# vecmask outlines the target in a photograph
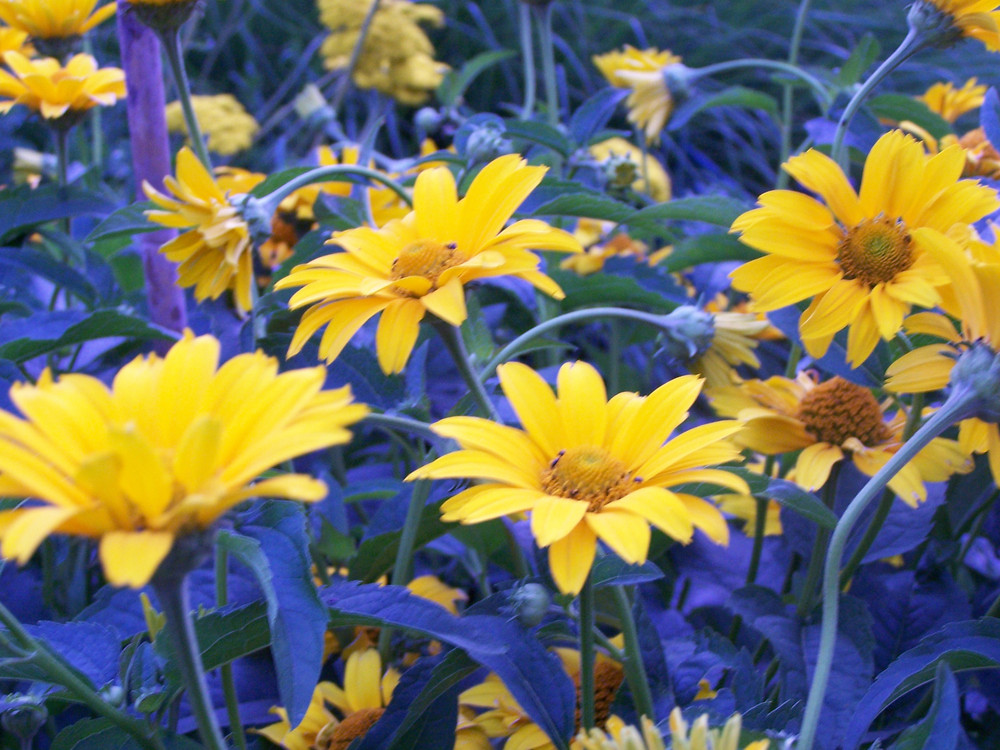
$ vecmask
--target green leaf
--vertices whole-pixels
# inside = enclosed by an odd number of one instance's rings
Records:
[[[849,57],[841,67],[836,76],[836,83],[842,88],[846,89],[859,82],[863,73],[873,64],[879,53],[881,47],[874,35],[868,32],[861,38]]]
[[[923,101],[901,94],[884,94],[870,99],[867,106],[876,117],[900,122],[909,121],[914,123],[938,139],[953,132],[951,125],[938,114],[931,111]]]
[[[448,71],[438,88],[436,93],[439,101],[443,107],[449,107],[455,105],[475,79],[483,72],[489,68],[515,55],[516,51],[503,49],[487,51],[479,54],[466,61],[458,70]]]
[[[61,731],[54,739],[49,750],[141,750],[142,745],[128,733],[105,718],[79,720]],[[165,750],[202,750],[202,745],[181,735],[174,734],[161,728],[156,730],[156,734],[161,740]]]
[[[29,248],[1,248],[0,253],[0,267],[4,266],[29,272],[50,281],[56,286],[64,288],[85,304],[93,305],[98,295],[97,291],[86,276],[66,263],[58,261],[53,255]]]
[[[560,303],[562,309],[568,311],[585,307],[604,306],[626,306],[632,308],[641,308],[656,312],[670,313],[676,305],[655,292],[645,289],[633,278],[602,273],[598,273],[581,276],[571,271],[553,268],[549,272],[549,276],[555,280],[567,295]]]
[[[684,239],[675,244],[671,253],[656,266],[670,272],[685,270],[701,264],[734,261],[746,262],[761,257],[761,253],[740,242],[735,236],[727,233],[712,233],[692,236]]]
[[[931,706],[924,718],[920,723],[906,729],[892,746],[892,750],[954,750],[961,732],[961,722],[958,690],[955,677],[945,660],[940,660],[937,665],[934,683],[933,698]]]
[[[145,211],[158,209],[157,205],[149,201],[135,203],[124,207],[112,213],[92,230],[84,240],[84,244],[91,244],[116,238],[127,237],[140,233],[150,232],[165,229],[162,225],[149,221],[145,215]]]
[[[573,151],[573,145],[561,131],[546,123],[533,121],[523,121],[510,119],[505,121],[505,130],[504,135],[510,137],[542,145],[564,156],[568,156]]]
[[[359,545],[358,552],[351,564],[349,578],[366,582],[373,582],[389,571],[394,564],[401,537],[401,531],[393,531],[370,537]],[[421,516],[416,538],[416,549],[448,532],[454,526],[440,521],[440,502],[425,506]]]
[[[538,207],[534,212],[533,216],[552,216],[585,217],[622,223],[626,222],[635,215],[634,209],[626,204],[596,193],[576,193],[560,195]]]
[[[787,480],[778,478],[770,478],[745,468],[720,467],[741,477],[747,482],[753,495],[772,499],[791,510],[825,528],[832,529],[837,525],[838,517],[816,495]]]
[[[115,203],[105,196],[75,184],[63,188],[55,185],[47,185],[34,189],[26,185],[0,191],[0,244],[10,237],[25,233],[37,225],[55,220],[86,215],[106,215],[115,209]]]
[[[699,221],[729,228],[735,219],[747,210],[747,206],[742,202],[731,198],[720,196],[697,196],[678,199],[644,208],[623,222],[635,227],[649,226],[656,227],[659,222],[668,221]]]

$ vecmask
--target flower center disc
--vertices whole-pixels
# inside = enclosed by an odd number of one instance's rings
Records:
[[[317,747],[317,750],[346,750],[354,740],[365,735],[384,713],[384,708],[363,708],[350,714],[336,726],[329,738],[329,742],[323,747]]]
[[[603,448],[596,446],[578,446],[561,452],[542,474],[542,488],[548,494],[578,500],[587,503],[591,512],[597,512],[606,504],[624,497],[635,485],[624,463],[612,456]]]
[[[839,446],[852,436],[868,447],[886,441],[892,433],[884,423],[881,409],[876,399],[868,389],[835,376],[830,380],[817,385],[802,399],[797,416],[804,424],[809,432],[822,442]]]
[[[866,220],[846,233],[838,248],[836,259],[842,270],[846,279],[857,279],[870,286],[893,280],[897,274],[910,268],[913,263],[912,241],[902,221],[880,217],[875,219]]]
[[[454,243],[443,244],[433,240],[420,240],[405,247],[393,262],[390,273],[390,279],[397,280],[412,276],[424,277],[436,285],[441,274],[446,270],[462,263],[466,259]]]

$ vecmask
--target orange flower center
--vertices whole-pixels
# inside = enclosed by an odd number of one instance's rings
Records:
[[[630,492],[640,480],[631,476],[625,464],[602,447],[587,445],[568,449],[561,452],[542,473],[542,488],[547,494],[587,502],[589,512],[598,512],[608,503],[620,499]]]
[[[839,246],[836,259],[843,271],[845,279],[857,279],[869,286],[893,280],[900,273],[910,268],[913,263],[912,241],[903,222],[881,216],[874,219],[866,220],[846,233]]]
[[[384,713],[384,708],[363,708],[350,714],[334,728],[333,732],[325,740],[321,746],[319,737],[315,746],[317,750],[346,750],[355,739],[365,735]]]
[[[889,428],[884,424],[882,411],[876,399],[868,389],[835,376],[830,380],[817,385],[805,395],[800,404],[797,416],[803,423],[808,431],[819,441],[839,446],[852,436],[867,446],[874,446],[887,440],[891,435]]]
[[[405,247],[391,265],[390,278],[396,280],[412,276],[424,277],[429,280],[436,286],[440,275],[446,270],[460,264],[467,259],[458,249],[455,243],[441,243],[434,240],[420,240]]]
[[[614,662],[601,660],[595,664],[594,675],[594,696],[595,722],[596,726],[603,729],[611,713],[611,709],[616,694],[624,679],[624,670],[620,665]],[[575,718],[575,731],[579,731],[581,727],[581,702],[580,675],[574,677],[577,702]]]

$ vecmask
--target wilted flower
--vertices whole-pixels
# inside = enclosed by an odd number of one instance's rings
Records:
[[[629,110],[628,120],[642,130],[648,143],[659,142],[661,132],[671,116],[677,95],[685,92],[672,89],[669,72],[672,67],[681,65],[681,58],[673,54],[669,50],[661,51],[655,48],[642,50],[626,45],[622,51],[614,51],[593,57],[593,62],[612,86],[632,89],[626,103]]]
[[[814,297],[799,323],[803,344],[811,356],[823,356],[837,331],[848,326],[847,359],[855,366],[862,364],[880,340],[896,336],[913,304],[931,308],[941,302],[940,288],[950,282],[937,257],[946,233],[956,225],[967,226],[1000,207],[995,191],[970,180],[959,180],[966,160],[962,149],[953,146],[930,158],[913,138],[895,130],[880,138],[868,156],[860,191],[856,193],[837,164],[814,149],[789,159],[784,168],[802,184],[823,198],[826,204],[796,191],[774,190],[759,196],[759,207],[740,216],[732,226],[743,242],[768,254],[739,267],[731,275],[735,289],[750,292],[754,310],[771,311]]]
[[[57,127],[71,127],[89,110],[97,105],[110,106],[126,95],[124,72],[117,68],[98,68],[96,60],[91,55],[79,54],[71,58],[64,67],[54,58],[29,59],[20,53],[11,51],[4,54],[4,60],[12,72],[0,70],[0,113],[6,113],[17,104],[21,104],[37,112]]]
[[[419,323],[428,312],[450,325],[459,326],[466,319],[465,284],[482,278],[512,276],[525,280],[550,295],[562,297],[561,289],[538,269],[540,259],[529,249],[546,249],[570,252],[581,250],[572,236],[539,220],[522,220],[503,228],[514,211],[541,180],[546,168],[527,166],[519,156],[501,157],[482,169],[461,201],[457,198],[454,178],[448,168],[438,167],[419,173],[414,188],[414,210],[402,219],[391,221],[379,230],[363,227],[335,233],[330,241],[346,251],[324,256],[295,268],[275,285],[277,289],[303,287],[290,298],[290,308],[307,307],[289,347],[289,357],[298,352],[316,331],[327,325],[318,353],[329,362],[336,358],[357,330],[369,319],[381,313],[375,341],[380,367],[387,373],[402,371],[419,334]]]
[[[600,374],[589,364],[579,362],[559,368],[557,397],[541,377],[525,365],[510,362],[498,368],[500,384],[524,427],[520,430],[475,417],[450,417],[433,424],[434,432],[457,441],[463,450],[448,454],[411,473],[408,479],[476,478],[487,482],[463,491],[442,504],[443,519],[471,524],[531,511],[531,530],[539,547],[549,547],[549,563],[553,578],[562,592],[579,593],[590,571],[599,538],[628,563],[644,563],[648,553],[651,524],[679,541],[688,542],[697,527],[720,545],[728,542],[728,526],[715,506],[696,496],[667,489],[690,482],[711,481],[739,492],[749,492],[745,482],[729,472],[704,467],[738,459],[738,449],[725,439],[741,429],[739,421],[724,421],[698,426],[667,440],[687,415],[701,389],[702,379],[689,375],[670,381],[646,397],[624,392],[608,400]]]
[[[322,392],[326,372],[320,367],[277,374],[277,361],[260,353],[239,355],[218,367],[219,341],[207,335],[197,338],[189,332],[163,357],[137,358],[119,370],[110,389],[94,377],[71,373],[56,380],[47,369],[35,385],[14,384],[9,395],[25,418],[0,411],[0,482],[4,496],[33,499],[19,508],[0,513],[2,555],[26,563],[40,543],[53,534],[67,534],[100,539],[100,559],[109,583],[137,587],[147,583],[178,539],[208,527],[222,514],[250,497],[280,497],[310,502],[325,497],[324,483],[297,473],[256,481],[262,473],[294,457],[350,440],[346,427],[364,417],[366,407],[351,403],[350,388]]]
[[[192,96],[192,104],[196,118],[207,141],[207,145],[210,150],[225,156],[232,155],[249,148],[259,127],[257,122],[234,96],[227,94],[210,96]],[[180,101],[168,103],[166,110],[166,118],[169,131],[176,133],[188,133]]]

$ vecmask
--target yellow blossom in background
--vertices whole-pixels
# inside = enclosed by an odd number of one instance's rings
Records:
[[[996,10],[998,6],[996,0],[918,0],[919,3],[935,8],[950,16],[951,24],[961,36],[978,39],[991,51],[1000,51],[1000,11]]]
[[[162,194],[146,182],[143,187],[147,197],[161,209],[146,212],[150,220],[168,227],[187,230],[160,248],[161,253],[178,265],[178,284],[183,287],[194,286],[196,300],[215,299],[232,289],[235,307],[241,312],[249,312],[252,307],[253,259],[249,228],[235,206],[230,203],[230,195],[211,175],[189,148],[183,147],[177,157],[177,177],[165,177],[165,186],[171,195]]]
[[[74,55],[63,67],[56,58],[29,59],[19,52],[9,51],[2,56],[10,71],[0,70],[0,113],[7,113],[16,105],[21,104],[38,113],[44,118],[60,125],[72,125],[87,111],[98,105],[109,106],[126,95],[124,72],[117,68],[98,68],[97,62],[92,56],[84,54]]]
[[[646,261],[647,244],[634,239],[624,232],[618,232],[602,241],[603,232],[615,225],[610,222],[603,222],[591,219],[581,219],[573,235],[584,245],[584,252],[571,255],[561,261],[559,268],[573,271],[582,276],[593,274],[602,270],[607,260],[614,257],[633,257],[638,262]],[[650,256],[647,261],[653,266],[655,260]]]
[[[401,0],[382,0],[372,20],[352,77],[359,88],[373,88],[407,105],[420,105],[442,81],[448,66],[434,60],[434,48],[420,24],[442,25],[444,13],[432,5]],[[320,49],[326,68],[334,70],[345,68],[359,37],[362,24],[373,0],[317,0],[321,22],[332,31]]]
[[[766,455],[799,451],[794,470],[795,481],[806,489],[815,490],[826,484],[833,466],[848,457],[862,473],[872,477],[902,446],[907,413],[901,410],[889,416],[869,389],[838,377],[819,383],[808,373],[802,373],[795,379],[775,376],[763,381],[755,380],[711,391],[710,400],[717,413],[726,417],[735,417],[745,422],[745,428],[733,438],[736,443]],[[954,440],[936,438],[889,481],[888,486],[907,504],[914,506],[926,499],[925,481],[944,481],[954,473],[970,470],[967,454]]]
[[[589,146],[589,152],[598,162],[606,162],[613,157],[625,158],[635,165],[635,180],[631,182],[631,187],[635,192],[647,194],[657,202],[668,202],[671,197],[671,182],[669,176],[659,160],[647,153],[643,155],[643,151],[626,139],[619,137],[614,137]]]
[[[27,57],[33,56],[35,52],[29,41],[27,32],[14,28],[0,25],[0,58],[5,53],[11,51],[17,52]]]
[[[660,139],[660,134],[672,114],[674,101],[663,71],[666,67],[681,63],[681,58],[666,50],[662,51],[655,48],[641,50],[626,44],[623,50],[610,52],[592,57],[594,63],[612,86],[632,89],[625,103],[628,108],[628,121],[635,124],[644,133],[647,143],[657,143]]]
[[[961,88],[957,88],[950,82],[939,82],[934,84],[918,99],[926,104],[931,111],[939,115],[949,123],[954,123],[961,115],[978,108],[982,105],[988,86],[977,83],[977,78],[971,77]]]
[[[0,19],[12,28],[21,30],[35,40],[41,40],[80,36],[115,14],[116,6],[114,2],[109,2],[97,9],[98,0],[0,0]]]
[[[701,389],[702,379],[689,375],[668,382],[646,397],[624,392],[608,400],[602,377],[591,365],[580,362],[560,367],[556,396],[542,377],[523,364],[509,362],[497,369],[502,387],[522,425],[521,430],[473,417],[450,417],[433,424],[434,432],[458,442],[462,449],[441,457],[410,474],[409,479],[475,478],[486,482],[460,492],[442,505],[443,520],[472,524],[530,511],[532,532],[539,547],[549,547],[549,565],[556,584],[562,592],[578,594],[589,574],[600,539],[627,563],[644,563],[648,553],[651,524],[678,541],[689,542],[696,527],[718,544],[728,543],[728,526],[715,506],[701,498],[668,488],[690,482],[710,481],[739,492],[749,492],[744,481],[729,472],[704,467],[739,459],[739,450],[725,439],[742,429],[738,421],[722,421],[699,426],[666,440],[684,420]]]
[[[721,729],[709,729],[707,714],[701,714],[690,727],[685,721],[679,708],[675,707],[668,718],[671,732],[671,750],[741,750],[740,738],[742,725],[742,718],[739,712],[730,717]],[[752,742],[744,746],[744,750],[768,750],[770,743],[767,739]]]
[[[362,189],[363,200],[367,200],[376,226],[381,227],[393,219],[400,219],[410,212],[410,208],[395,191],[379,183]],[[317,155],[319,166],[350,165],[359,165],[360,147],[354,144],[348,144],[341,147],[338,155],[328,146],[323,146],[318,149]],[[343,197],[350,197],[356,185],[350,182],[341,181],[324,183],[316,186],[318,190],[328,195]],[[376,165],[369,159],[368,167],[374,169]],[[397,178],[402,175],[388,175]]]
[[[109,583],[139,588],[147,583],[178,537],[209,526],[222,514],[250,497],[278,497],[310,502],[325,497],[325,484],[306,475],[289,474],[256,481],[262,473],[296,456],[348,441],[352,435],[346,428],[364,416],[366,407],[351,403],[350,388],[322,392],[326,371],[319,367],[277,374],[277,361],[260,353],[239,355],[219,367],[219,341],[209,336],[197,337],[188,332],[164,357],[137,358],[119,370],[110,389],[95,378],[78,373],[55,379],[47,369],[35,385],[14,384],[10,396],[24,418],[0,411],[0,493],[41,502],[0,513],[2,556],[25,563],[41,542],[54,533],[99,539],[100,560]]]
[[[375,347],[381,367],[386,374],[403,370],[419,333],[419,324],[427,312],[448,324],[458,327],[466,318],[465,285],[478,279],[502,276],[521,278],[551,296],[563,296],[557,284],[538,270],[540,260],[532,248],[572,252],[582,249],[572,236],[539,220],[522,220],[503,228],[515,210],[539,183],[547,169],[528,165],[516,154],[496,158],[476,176],[463,199],[457,199],[455,180],[448,168],[440,167],[420,172],[415,183],[413,212],[378,229],[364,227],[334,233],[330,242],[345,249],[296,267],[275,285],[276,289],[302,287],[288,301],[292,310],[308,306],[291,341],[288,357],[297,353],[319,328],[327,326],[319,346],[320,357],[332,362],[363,323],[381,313]]]
[[[929,308],[941,303],[939,289],[950,282],[937,257],[946,233],[957,225],[964,228],[1000,207],[996,192],[971,180],[959,180],[965,164],[964,152],[956,146],[929,157],[916,139],[894,130],[880,138],[867,158],[860,191],[856,193],[836,162],[814,149],[789,159],[784,168],[803,186],[821,196],[823,202],[791,190],[774,190],[759,196],[759,207],[741,215],[731,227],[744,243],[767,254],[745,264],[731,274],[735,289],[749,292],[754,311],[773,311],[812,297],[812,302],[799,321],[804,348],[815,358],[824,355],[836,332],[848,326],[847,353],[850,364],[858,367],[874,349],[880,337],[888,340],[901,330],[904,316],[916,305]]]
[[[212,96],[192,96],[192,104],[196,118],[206,139],[208,149],[224,156],[234,155],[249,148],[259,127],[258,123],[235,97],[229,94],[221,94]],[[178,100],[168,104],[166,108],[167,125],[170,132],[188,134],[181,105]]]

